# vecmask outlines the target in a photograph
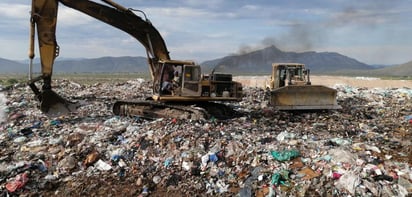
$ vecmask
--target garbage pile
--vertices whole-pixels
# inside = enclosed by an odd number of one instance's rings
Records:
[[[369,89],[337,85],[338,95],[338,104],[342,106],[342,110],[320,111],[284,112],[273,110],[266,102],[264,89],[244,87],[245,96],[241,103],[227,103],[243,115],[229,120],[220,120],[213,118],[205,120],[182,120],[169,118],[150,120],[139,117],[118,117],[111,114],[111,104],[117,99],[142,99],[151,95],[150,82],[134,80],[123,83],[101,83],[90,85],[82,85],[66,80],[54,81],[56,92],[70,100],[86,102],[77,112],[70,115],[51,118],[44,116],[37,108],[38,103],[29,88],[22,84],[1,91],[4,96],[2,112],[4,117],[0,124],[0,190],[3,196],[167,196],[338,196],[412,196],[412,90],[407,88],[389,89]]]

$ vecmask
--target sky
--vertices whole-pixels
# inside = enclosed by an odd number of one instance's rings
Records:
[[[367,64],[402,64],[412,60],[412,0],[320,0],[211,0],[151,0],[113,0],[124,7],[143,10],[148,18],[164,38],[172,59],[201,61],[216,59],[229,55],[245,53],[273,45],[284,51],[302,52],[306,51],[327,52],[336,52]],[[57,25],[57,41],[60,47],[60,58],[93,58],[107,56],[146,56],[143,46],[131,36],[113,27],[72,9],[60,4]],[[28,58],[29,22],[31,1],[1,0],[0,5],[0,58],[16,60],[23,60]]]

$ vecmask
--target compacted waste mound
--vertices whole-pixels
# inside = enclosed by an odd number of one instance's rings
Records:
[[[265,196],[269,195],[276,196],[406,196],[412,194],[412,148],[412,90],[407,88],[359,88],[342,85],[334,86],[338,91],[338,103],[343,108],[338,110],[287,112],[276,111],[267,104],[263,88],[244,87],[245,96],[241,103],[227,103],[241,115],[222,120],[213,117],[199,120],[164,118],[151,120],[138,117],[120,117],[112,114],[111,105],[118,99],[139,99],[151,94],[150,82],[134,80],[123,83],[99,83],[91,85],[82,85],[66,80],[60,80],[55,83],[59,86],[60,93],[69,99],[86,103],[73,114],[52,118],[43,115],[37,107],[37,103],[29,89],[23,85],[3,90],[2,119],[0,123],[0,190],[3,196],[145,196]]]

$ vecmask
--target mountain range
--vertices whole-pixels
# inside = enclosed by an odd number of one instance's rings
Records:
[[[391,66],[385,66],[369,65],[352,58],[333,52],[317,52],[313,51],[303,52],[285,52],[272,45],[263,49],[240,54],[229,55],[221,58],[205,61],[201,63],[204,73],[208,73],[212,70],[236,74],[270,74],[271,64],[275,62],[291,62],[304,63],[310,69],[313,74],[357,75],[388,76],[412,76],[412,61],[401,65]],[[125,56],[123,57],[106,57],[87,59],[56,59],[54,69],[54,73],[113,73],[132,72],[149,73],[146,57],[135,57]],[[0,73],[28,73],[28,63],[0,58]],[[34,72],[40,72],[40,67],[38,60],[34,60]]]
[[[88,59],[67,59],[59,60],[57,57],[53,68],[53,72],[60,73],[113,73],[132,72],[130,73],[139,72],[147,72],[148,74],[147,58],[143,57],[136,57],[125,56],[121,57],[104,57]],[[14,61],[0,58],[0,69],[1,73],[27,73],[29,69],[29,60],[21,61]],[[34,59],[33,72],[40,72],[40,64],[38,59]]]
[[[222,70],[238,73],[247,73],[251,72],[258,73],[270,73],[272,63],[276,62],[291,63],[289,62],[303,63],[310,69],[312,73],[329,73],[342,70],[369,70],[374,69],[374,67],[337,53],[329,52],[321,52],[321,53],[312,51],[299,53],[295,52],[284,52],[272,45],[272,46],[259,50],[247,53],[228,56],[218,59],[207,61],[201,64],[210,69],[216,65],[215,70]]]

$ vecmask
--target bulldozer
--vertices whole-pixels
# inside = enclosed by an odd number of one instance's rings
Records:
[[[123,116],[138,116],[150,118],[158,118],[162,117],[171,118],[194,119],[211,117],[230,117],[232,112],[223,102],[237,102],[242,100],[242,84],[232,80],[232,74],[214,72],[206,74],[201,74],[201,66],[192,61],[173,60],[170,56],[165,41],[159,32],[147,18],[145,13],[141,10],[125,7],[111,0],[102,0],[103,3],[87,0],[32,0],[30,24],[29,56],[30,60],[29,69],[29,80],[28,84],[40,102],[40,111],[49,116],[57,116],[73,112],[79,107],[79,103],[72,102],[52,91],[52,77],[54,60],[59,54],[60,48],[56,40],[56,32],[58,8],[60,4],[81,12],[131,35],[145,47],[152,83],[153,96],[144,100],[118,100],[113,105],[113,114]],[[41,66],[41,76],[32,77],[32,71],[36,34],[38,38]],[[42,84],[41,89],[36,85],[37,81]]]
[[[337,90],[321,85],[312,85],[310,79],[310,70],[305,68],[305,65],[301,63],[272,63],[271,79],[266,84],[266,89],[269,95],[269,104],[278,110],[312,110],[335,109],[341,109],[341,106],[337,104],[336,95],[337,97]]]

